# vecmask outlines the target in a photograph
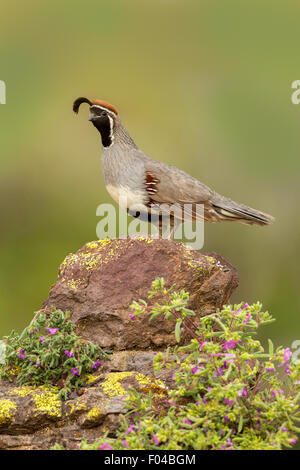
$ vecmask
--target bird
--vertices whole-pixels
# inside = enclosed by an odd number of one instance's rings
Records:
[[[81,105],[85,103],[89,105],[90,111],[88,119],[100,133],[102,144],[102,170],[105,187],[112,198],[133,217],[138,217],[142,220],[158,224],[160,236],[164,229],[165,218],[169,220],[172,229],[170,233],[171,239],[174,232],[175,222],[180,223],[187,220],[195,221],[197,214],[197,205],[202,205],[202,217],[205,222],[219,222],[228,221],[239,222],[249,225],[265,226],[273,222],[274,218],[268,214],[252,208],[221,195],[192,176],[182,170],[151,158],[138,148],[121,121],[117,108],[113,105],[103,100],[90,100],[84,97],[78,97],[73,104],[73,111],[77,114]]]

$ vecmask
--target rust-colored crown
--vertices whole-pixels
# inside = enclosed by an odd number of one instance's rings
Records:
[[[112,111],[116,114],[118,114],[118,113],[117,109],[113,105],[101,100],[93,100],[92,103],[96,105],[102,106],[106,108],[111,110]]]

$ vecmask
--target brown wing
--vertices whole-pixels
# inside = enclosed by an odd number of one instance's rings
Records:
[[[148,207],[153,207],[161,205],[172,205],[176,204],[180,206],[181,210],[185,209],[185,216],[190,215],[189,219],[194,220],[196,213],[196,205],[204,204],[204,219],[211,221],[215,219],[214,215],[214,211],[210,202],[215,193],[209,188],[184,172],[173,167],[166,165],[159,164],[155,161],[151,161],[145,172],[145,185],[149,198]]]

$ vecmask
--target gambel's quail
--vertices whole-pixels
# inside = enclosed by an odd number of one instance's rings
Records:
[[[182,221],[182,214],[189,215],[189,220],[195,220],[196,206],[202,204],[204,220],[209,222],[232,221],[238,221],[246,224],[267,225],[274,220],[272,216],[236,202],[219,194],[183,171],[171,166],[152,159],[138,148],[123,125],[114,106],[104,101],[97,100],[91,101],[86,98],[80,97],[73,103],[73,110],[77,114],[81,103],[87,103],[90,107],[89,119],[100,133],[102,141],[102,163],[104,182],[107,190],[112,197],[132,215],[138,216],[143,220],[149,220],[150,211],[152,217],[156,212],[161,215],[161,207],[164,206],[163,213],[168,213],[167,207],[173,207],[169,214],[174,226],[174,218],[178,221]],[[183,211],[185,206],[189,207],[189,211]],[[182,210],[177,211],[174,205]]]

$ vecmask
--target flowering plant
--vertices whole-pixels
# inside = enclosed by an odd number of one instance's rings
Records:
[[[268,352],[255,337],[257,328],[275,321],[268,312],[263,312],[259,303],[250,306],[246,303],[232,306],[224,306],[221,311],[195,319],[195,314],[187,308],[189,296],[185,291],[175,292],[174,287],[166,289],[163,279],[157,279],[153,283],[149,298],[159,293],[163,295],[163,302],[149,306],[145,301],[133,302],[131,318],[151,312],[151,319],[162,314],[167,320],[176,318],[175,335],[179,343],[182,329],[191,335],[190,344],[155,354],[153,369],[157,372],[164,368],[171,369],[174,386],[168,390],[168,397],[157,398],[150,390],[145,396],[132,389],[125,398],[129,411],[115,439],[105,437],[93,444],[81,443],[81,449],[114,449],[225,450],[281,449],[295,444],[299,430],[295,424],[299,420],[300,374],[300,364],[291,362],[291,352],[289,348],[275,348],[269,339]]]
[[[17,383],[24,385],[54,385],[60,387],[60,397],[67,398],[71,391],[84,385],[84,377],[87,373],[91,373],[101,366],[100,360],[108,355],[98,346],[77,336],[75,332],[75,325],[69,320],[69,314],[55,309],[43,309],[38,312],[29,326],[19,335],[15,332],[3,339],[6,344],[4,362],[1,366],[0,377],[12,380],[16,378]]]

